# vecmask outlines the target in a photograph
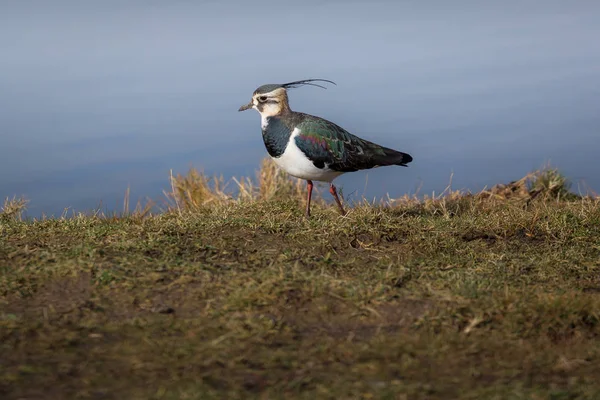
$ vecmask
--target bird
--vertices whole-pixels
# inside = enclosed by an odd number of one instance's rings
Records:
[[[313,181],[329,183],[329,190],[335,201],[341,214],[346,216],[346,212],[338,196],[333,180],[344,173],[384,166],[396,165],[406,167],[413,159],[411,155],[382,146],[356,136],[334,123],[319,117],[291,110],[287,94],[288,90],[305,86],[313,86],[326,89],[326,87],[314,82],[337,84],[332,81],[324,79],[306,79],[280,84],[265,84],[255,90],[249,103],[240,107],[239,112],[251,109],[257,110],[261,118],[262,137],[268,154],[278,166],[292,176],[307,181],[307,198],[305,214],[309,219],[313,185]]]

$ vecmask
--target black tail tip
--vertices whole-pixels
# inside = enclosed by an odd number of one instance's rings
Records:
[[[407,164],[413,161],[413,160],[412,156],[406,153],[402,153],[402,158],[399,164],[397,165],[403,166],[407,166]]]

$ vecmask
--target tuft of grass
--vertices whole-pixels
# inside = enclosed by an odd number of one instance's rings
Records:
[[[502,200],[514,200],[531,202],[534,199],[539,197],[545,200],[552,199],[561,200],[559,199],[572,200],[579,199],[581,196],[575,194],[570,191],[571,184],[567,178],[555,168],[552,168],[549,164],[544,167],[528,174],[516,181],[511,182],[508,184],[497,184],[489,190],[485,190],[477,195],[487,198],[491,197]]]
[[[2,208],[0,210],[0,219],[6,219],[4,220],[15,219],[21,221],[23,212],[26,210],[29,201],[23,197],[17,198],[15,195],[12,199],[7,197],[4,201]]]
[[[545,197],[557,199],[575,196],[570,192],[571,184],[567,178],[556,169],[548,165],[548,166],[531,174],[528,180],[528,190],[532,193],[540,193]]]
[[[170,209],[196,209],[225,202],[230,200],[231,196],[226,193],[224,181],[222,177],[215,177],[209,178],[203,173],[194,168],[190,168],[186,176],[179,174],[175,176],[170,175],[171,188],[171,192],[164,192]]]
[[[254,178],[247,177],[235,178],[228,182],[224,181],[223,177],[210,177],[194,168],[190,168],[186,175],[170,175],[171,190],[165,193],[169,210],[196,209],[209,207],[233,202],[264,201],[279,199],[294,199],[300,202],[304,202],[305,190],[304,181],[293,178],[282,170],[269,158],[262,159],[261,165]]]

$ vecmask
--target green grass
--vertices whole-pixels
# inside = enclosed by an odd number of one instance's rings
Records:
[[[123,217],[83,216],[22,222],[14,210],[0,218],[0,397],[4,399],[33,398],[195,399],[371,398],[376,399],[600,399],[600,200],[536,194],[534,199],[509,198],[494,190],[477,195],[450,193],[446,197],[421,201],[406,199],[387,207],[364,204],[352,208],[348,216],[342,218],[333,207],[317,201],[311,220],[305,220],[299,199],[199,202],[192,208],[177,208],[159,215],[139,213]]]

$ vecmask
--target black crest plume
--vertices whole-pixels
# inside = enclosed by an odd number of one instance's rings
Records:
[[[286,89],[297,88],[302,86],[307,85],[318,87],[325,89],[327,89],[326,87],[318,84],[312,83],[313,82],[318,82],[316,81],[323,82],[331,83],[335,85],[336,85],[336,83],[332,81],[323,79],[309,79],[305,80],[302,80],[286,83],[280,86]]]

